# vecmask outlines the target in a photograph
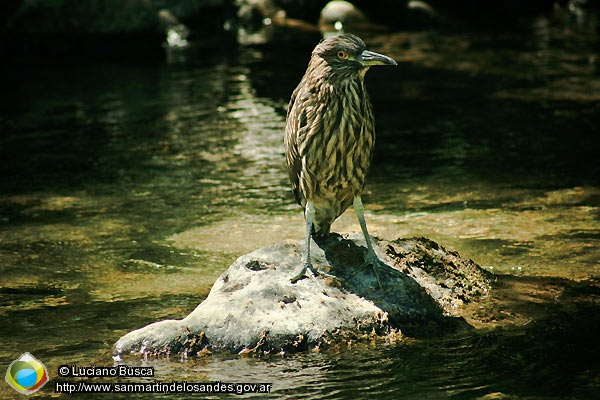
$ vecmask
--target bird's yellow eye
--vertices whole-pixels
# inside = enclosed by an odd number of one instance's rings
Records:
[[[338,51],[337,54],[338,58],[344,60],[345,60],[349,57],[348,56],[347,52],[343,51]]]

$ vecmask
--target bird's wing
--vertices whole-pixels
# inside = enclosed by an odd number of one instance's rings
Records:
[[[286,162],[287,167],[293,192],[297,202],[301,205],[301,197],[299,191],[299,182],[302,162],[298,146],[298,133],[300,126],[300,120],[299,116],[300,112],[296,102],[298,96],[299,88],[296,88],[292,95],[287,112],[286,123],[286,129],[284,141],[285,148]]]
[[[285,143],[286,161],[289,175],[295,197],[298,203],[302,205],[302,200],[305,194],[301,193],[299,185],[302,168],[302,160],[308,150],[310,141],[314,133],[318,131],[318,125],[321,124],[321,118],[319,118],[314,106],[310,108],[311,101],[307,101],[314,95],[301,82],[292,95],[287,112]]]

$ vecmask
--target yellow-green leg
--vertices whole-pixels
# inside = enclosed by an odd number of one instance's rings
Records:
[[[336,278],[334,276],[323,272],[318,271],[311,263],[310,254],[310,242],[312,234],[312,230],[315,213],[314,205],[311,201],[307,201],[305,209],[306,229],[306,243],[305,258],[303,263],[303,267],[299,274],[295,276],[291,279],[291,283],[295,283],[302,279],[307,278],[306,271],[309,270],[313,273],[314,276],[323,276],[332,278]]]

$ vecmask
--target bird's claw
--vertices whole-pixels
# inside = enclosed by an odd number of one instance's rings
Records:
[[[338,279],[335,276],[318,270],[311,264],[309,263],[305,263],[300,273],[289,280],[293,284],[294,284],[303,279],[308,278],[306,274],[307,270],[310,270],[315,277],[317,276],[321,276],[334,279]]]
[[[366,269],[367,267],[371,266],[375,275],[379,288],[383,289],[380,278],[379,270],[383,270],[387,272],[392,272],[397,275],[403,278],[403,274],[399,271],[389,266],[379,259],[375,253],[370,253],[365,257],[365,261],[352,272],[351,277],[355,276]]]

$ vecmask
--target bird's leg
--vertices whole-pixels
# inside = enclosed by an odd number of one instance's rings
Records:
[[[375,274],[379,287],[383,287],[380,280],[379,269],[390,270],[399,274],[401,274],[400,272],[388,266],[378,258],[372,246],[369,233],[368,232],[364,215],[364,209],[360,195],[354,198],[353,205],[359,221],[363,235],[364,235],[367,247],[367,254],[364,263],[357,268],[352,275],[355,275],[365,269],[366,267],[371,266]]]
[[[299,274],[295,276],[291,279],[291,283],[295,283],[298,281],[307,277],[305,274],[309,268],[313,274],[317,275],[317,272],[312,265],[310,258],[310,244],[312,229],[312,216],[309,210],[310,208],[314,209],[308,201],[305,209],[306,229],[306,244],[305,257],[302,270]]]
[[[291,279],[291,283],[295,283],[302,279],[307,278],[306,273],[307,269],[311,271],[313,275],[318,276],[320,275],[328,277],[335,278],[334,276],[323,272],[319,272],[312,264],[310,258],[310,242],[312,234],[313,221],[315,214],[314,206],[311,201],[307,201],[305,209],[306,229],[306,243],[305,258],[301,272],[297,275]]]

